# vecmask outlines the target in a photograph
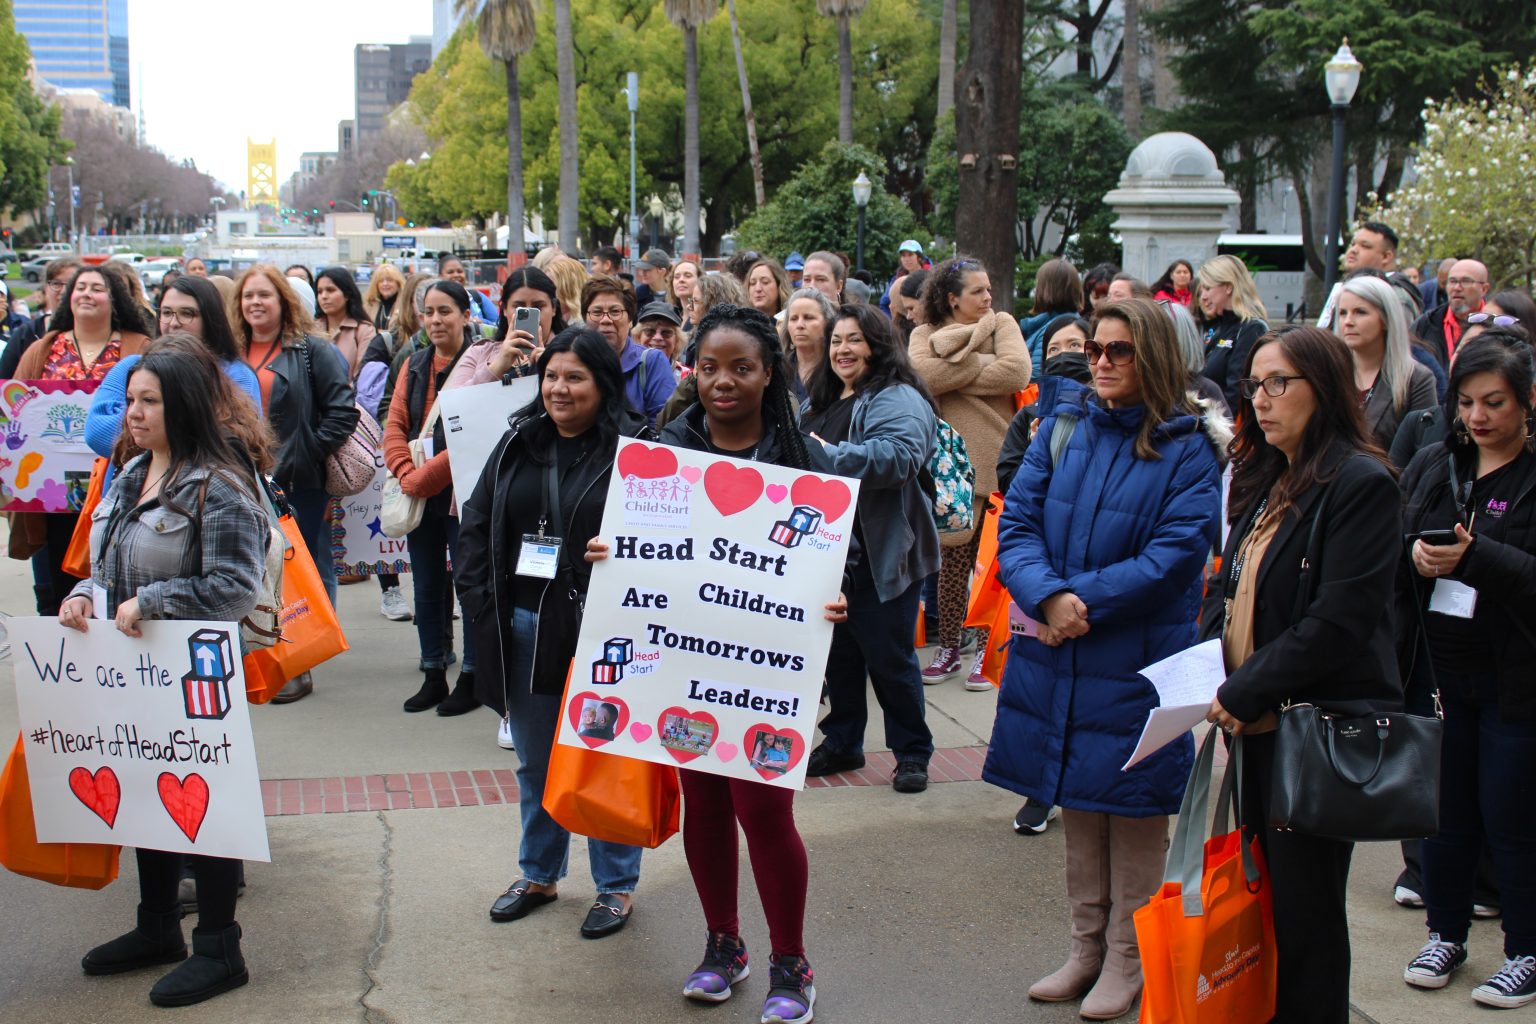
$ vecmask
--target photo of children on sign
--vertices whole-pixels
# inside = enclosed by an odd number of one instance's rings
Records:
[[[794,740],[790,737],[774,735],[760,730],[755,737],[750,762],[755,769],[772,771],[781,774],[787,772],[794,755]]]
[[[716,723],[677,715],[666,715],[663,720],[661,736],[662,745],[675,750],[696,753],[702,753],[708,750],[715,740]]]

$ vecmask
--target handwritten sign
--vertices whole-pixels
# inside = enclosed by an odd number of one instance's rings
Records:
[[[356,495],[332,499],[328,511],[331,533],[331,555],[338,574],[402,573],[412,570],[406,538],[392,538],[383,533],[381,519],[383,485],[388,472],[380,465],[370,486]]]
[[[98,382],[0,380],[0,507],[8,511],[79,512],[84,500],[95,455],[84,442],[86,415]]]
[[[594,567],[559,741],[629,757],[791,788],[801,788],[833,627],[824,617],[824,605],[840,592],[859,482],[627,439],[620,446],[607,497],[601,535],[610,543],[610,557]]]
[[[508,417],[532,401],[537,396],[538,382],[535,377],[521,377],[506,385],[499,381],[447,390],[440,395],[441,420],[450,457],[450,466],[456,499],[461,504],[470,498],[487,462],[509,427]]]
[[[7,620],[38,841],[102,843],[264,861],[270,857],[238,643],[238,627],[229,623],[186,621],[144,621],[142,638],[129,638],[106,621],[92,620],[87,634],[60,626],[56,619],[31,617]]]

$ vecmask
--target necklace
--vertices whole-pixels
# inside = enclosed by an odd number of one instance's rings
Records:
[[[158,487],[163,481],[170,467],[168,466],[152,479],[147,478],[145,482],[141,487],[140,498],[141,503],[146,500],[148,495],[153,491],[158,493]]]

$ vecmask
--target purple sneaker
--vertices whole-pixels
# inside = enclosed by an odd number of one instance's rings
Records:
[[[746,947],[738,937],[709,932],[703,959],[685,984],[683,994],[690,999],[715,1003],[724,1002],[732,996],[732,986],[748,977],[750,972]]]
[[[808,1024],[813,1018],[813,1008],[816,994],[813,983],[814,973],[805,957],[771,956],[770,961],[770,988],[760,1020],[762,1024]]]

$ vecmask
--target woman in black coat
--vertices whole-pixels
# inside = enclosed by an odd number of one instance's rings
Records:
[[[590,568],[582,556],[588,541],[598,535],[619,436],[650,437],[646,422],[628,407],[618,356],[598,332],[572,327],[551,340],[537,361],[540,395],[520,412],[487,463],[473,494],[462,504],[454,576],[465,617],[475,624],[478,662],[477,697],[506,718],[520,762],[520,875],[490,907],[492,921],[513,921],[556,899],[556,885],[565,872],[570,836],[542,807],[546,776],[561,712],[561,695],[577,641]],[[591,839],[587,843],[597,897],[582,926],[582,935],[595,939],[618,931],[627,923],[640,866],[641,848]],[[562,548],[548,574],[527,563],[518,571],[523,538],[531,534],[560,538]],[[558,486],[545,483],[552,468]]]
[[[1264,334],[1255,344],[1239,386],[1248,406],[1232,450],[1235,467],[1229,504],[1232,529],[1223,555],[1224,577],[1210,584],[1202,620],[1206,637],[1221,636],[1229,674],[1208,716],[1230,732],[1247,734],[1243,805],[1243,827],[1260,838],[1272,880],[1278,964],[1277,1021],[1286,1024],[1345,1024],[1349,1016],[1350,953],[1345,895],[1353,843],[1267,828],[1278,709],[1290,703],[1310,703],[1348,717],[1402,706],[1391,614],[1393,584],[1402,552],[1396,528],[1400,496],[1384,456],[1370,441],[1361,416],[1348,349],[1332,333],[1303,327]]]
[[[1398,623],[1405,640],[1404,659],[1410,666],[1409,693],[1425,705],[1436,690],[1445,714],[1440,758],[1439,833],[1422,841],[1421,891],[1427,911],[1429,940],[1405,970],[1404,981],[1418,988],[1441,989],[1465,962],[1479,859],[1485,844],[1491,854],[1503,914],[1505,966],[1472,992],[1474,1001],[1501,1009],[1536,1003],[1536,891],[1528,877],[1536,858],[1536,823],[1527,806],[1528,781],[1536,771],[1536,689],[1529,680],[1536,649],[1536,456],[1533,446],[1533,351],[1518,335],[1496,326],[1462,345],[1453,364],[1445,415],[1454,427],[1444,442],[1421,449],[1403,474],[1404,530],[1411,538],[1432,530],[1443,535],[1412,540],[1411,567],[1402,571]]]

